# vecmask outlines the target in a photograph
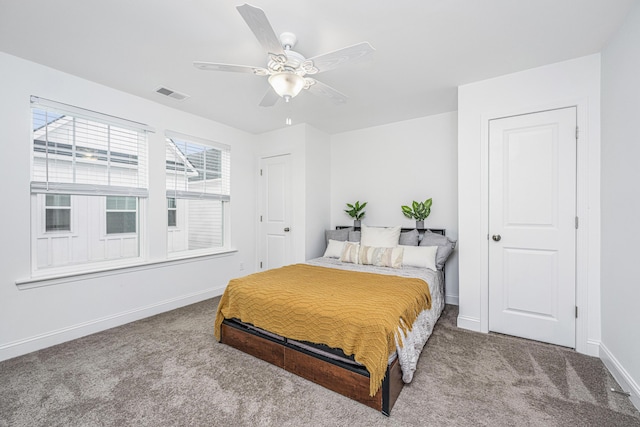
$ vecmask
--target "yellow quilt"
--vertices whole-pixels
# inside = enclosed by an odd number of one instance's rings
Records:
[[[215,336],[219,340],[222,321],[226,318],[234,318],[291,339],[323,344],[340,349],[347,355],[354,355],[355,360],[365,366],[370,374],[370,395],[374,395],[380,387],[385,375],[389,356],[395,349],[395,339],[399,327],[405,332],[409,330],[420,312],[431,307],[431,297],[427,283],[421,279],[341,270],[303,264],[297,264],[250,275],[230,281],[219,303],[215,324]]]

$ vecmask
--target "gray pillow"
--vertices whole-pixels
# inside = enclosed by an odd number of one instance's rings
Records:
[[[354,228],[349,226],[348,228],[333,230],[325,230],[325,234],[326,246],[328,246],[328,241],[330,240],[343,241],[347,241],[349,236],[349,232]]]
[[[445,236],[431,232],[427,230],[420,242],[419,246],[438,246],[436,257],[436,266],[438,270],[442,270],[447,259],[453,251],[456,245],[456,241],[452,240]]]
[[[360,242],[361,240],[361,231],[351,231],[349,232],[348,241],[353,242]]]
[[[412,246],[418,246],[419,242],[419,235],[418,231],[416,229],[406,232],[401,232],[400,234],[399,241],[399,245]]]

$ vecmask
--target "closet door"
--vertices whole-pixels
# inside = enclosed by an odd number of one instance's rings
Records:
[[[279,267],[293,263],[291,221],[292,217],[291,184],[291,154],[262,158],[260,162],[260,255],[259,269],[264,270]]]
[[[572,107],[492,120],[489,126],[489,328],[492,331],[575,348],[576,197],[576,108]]]

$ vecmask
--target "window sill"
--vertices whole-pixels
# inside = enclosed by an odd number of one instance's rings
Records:
[[[19,290],[24,290],[54,285],[93,278],[122,274],[173,265],[200,261],[206,259],[211,259],[229,256],[237,252],[237,249],[227,249],[213,253],[192,254],[160,260],[136,262],[135,264],[123,265],[85,270],[77,272],[70,272],[38,276],[25,279],[16,280],[15,284]]]

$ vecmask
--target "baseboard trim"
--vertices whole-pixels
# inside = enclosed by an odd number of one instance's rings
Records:
[[[480,319],[469,317],[459,315],[457,319],[457,326],[460,328],[469,330],[477,332],[481,332],[481,328]]]
[[[601,343],[598,341],[591,340],[587,340],[586,349],[586,354],[590,356],[596,357],[600,357],[600,351]]]
[[[0,347],[0,361],[3,361],[85,336],[168,311],[218,296],[224,292],[225,287],[219,287],[180,296],[145,306],[63,328],[5,344]]]
[[[455,305],[459,305],[459,299],[458,295],[445,295],[445,303],[448,304]]]
[[[626,391],[630,393],[629,398],[634,406],[640,411],[640,388],[634,380],[615,357],[607,348],[603,343],[600,343],[600,357],[603,362],[611,374],[625,392]]]

